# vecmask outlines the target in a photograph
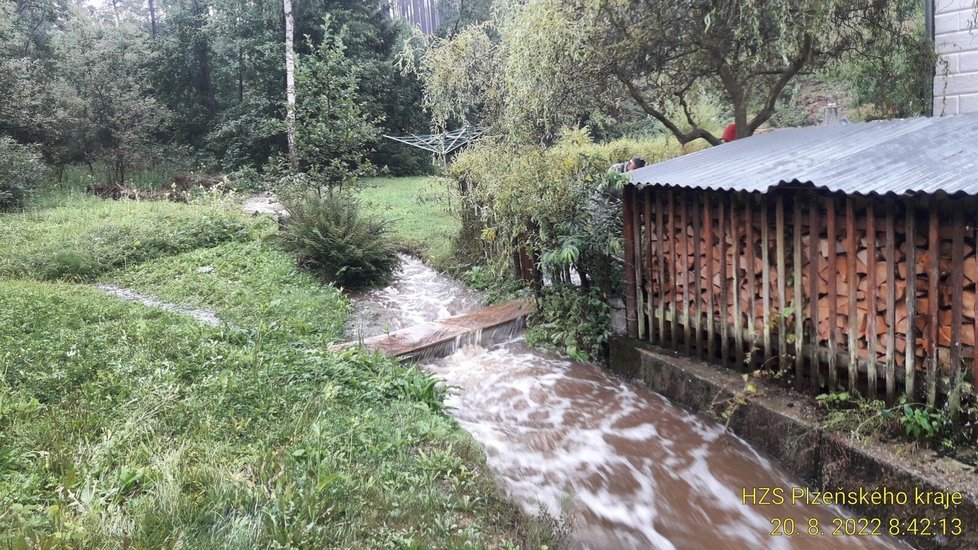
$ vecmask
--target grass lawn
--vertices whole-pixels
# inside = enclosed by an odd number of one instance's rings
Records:
[[[361,181],[358,193],[367,212],[382,216],[393,224],[397,236],[403,246],[437,266],[443,266],[449,260],[451,243],[459,228],[458,220],[448,212],[448,189],[445,183],[437,177],[402,177],[398,178],[367,178]]]
[[[344,295],[295,270],[291,259],[263,241],[272,225],[247,219],[222,207],[105,201],[74,197],[28,213],[0,214],[0,435],[0,548],[362,548],[528,547],[551,543],[550,534],[502,499],[486,471],[481,450],[442,409],[441,393],[427,375],[382,357],[359,352],[329,353],[325,345],[339,338],[348,305]],[[211,308],[232,324],[215,329],[175,314],[122,301],[93,288],[94,280],[128,286],[169,301]],[[67,255],[85,259],[85,271],[45,269]]]

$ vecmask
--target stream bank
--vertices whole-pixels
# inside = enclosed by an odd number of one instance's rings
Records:
[[[735,547],[794,548],[822,548],[828,540],[836,548],[902,548],[906,546],[882,533],[878,537],[832,536],[839,526],[859,521],[840,508],[786,503],[770,506],[751,506],[741,501],[746,488],[771,486],[802,487],[805,483],[767,459],[712,420],[686,412],[653,391],[592,364],[570,361],[554,353],[528,348],[519,338],[494,346],[465,345],[461,340],[443,350],[449,357],[421,361],[423,368],[433,375],[448,392],[446,404],[457,422],[485,448],[489,465],[506,494],[529,514],[545,513],[570,529],[570,545],[579,548],[706,548],[733,543]],[[382,290],[353,297],[354,306],[383,321],[387,327],[404,327],[423,318],[424,322],[481,304],[466,293],[455,295],[460,285],[418,262],[406,264],[407,279]],[[795,536],[777,536],[778,530],[790,522],[797,530]],[[817,536],[800,536],[813,522],[818,525]]]

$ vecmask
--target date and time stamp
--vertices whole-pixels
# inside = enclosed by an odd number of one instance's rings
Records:
[[[786,515],[770,518],[771,536],[782,537],[808,536],[815,537],[872,537],[876,536],[911,537],[957,537],[965,534],[965,526],[954,510],[965,500],[961,492],[949,490],[939,491],[916,489],[909,491],[896,491],[881,487],[869,490],[861,488],[854,490],[840,488],[830,491],[816,491],[804,486],[776,487],[745,487],[741,489],[741,505],[755,507],[777,507],[801,505],[812,507],[831,507],[828,514],[810,514],[817,517],[798,518]],[[878,506],[883,510],[892,510],[897,507],[913,507],[914,514],[886,514],[891,517],[854,517],[844,516],[835,506],[859,507],[864,510]]]

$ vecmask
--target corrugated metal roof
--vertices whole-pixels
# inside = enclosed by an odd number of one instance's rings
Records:
[[[714,147],[648,166],[630,173],[631,181],[638,186],[659,185],[705,189],[765,192],[781,184],[800,183],[849,194],[876,195],[936,192],[978,194],[978,114],[958,116],[893,120],[830,126],[781,129]]]

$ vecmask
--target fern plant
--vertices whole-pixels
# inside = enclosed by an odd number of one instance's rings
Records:
[[[350,289],[379,286],[389,282],[399,265],[399,260],[389,224],[382,220],[362,215],[358,201],[348,195],[337,193],[309,194],[287,205],[289,215],[283,224],[283,230],[275,238],[285,250],[296,257],[298,265],[309,270],[325,280]]]

